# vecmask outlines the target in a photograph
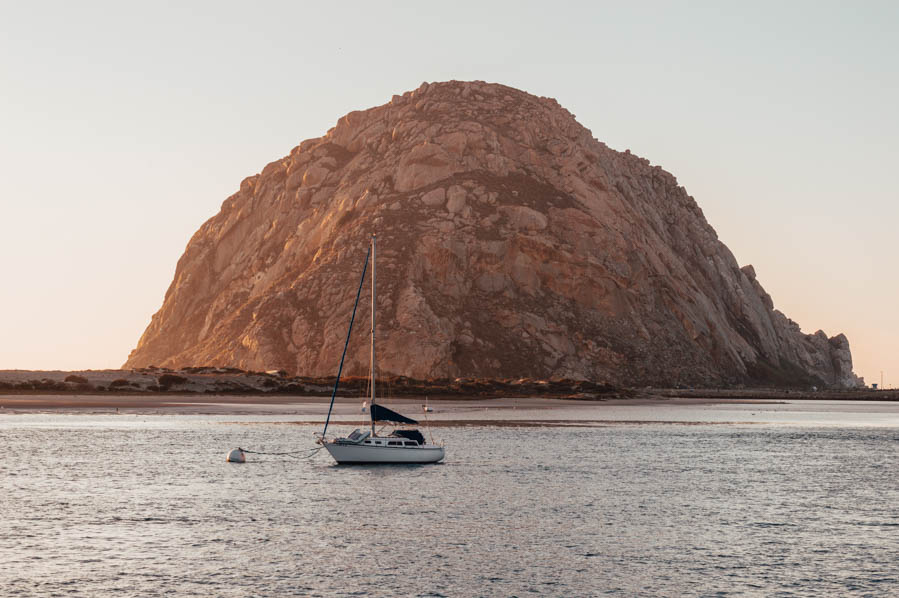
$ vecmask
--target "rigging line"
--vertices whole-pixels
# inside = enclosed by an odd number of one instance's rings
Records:
[[[322,434],[321,440],[324,441],[338,387],[350,337],[351,332],[363,285],[371,251],[371,246],[369,246],[365,261],[361,278],[355,301],[345,344],[340,362],[337,376],[332,394],[324,428]]]
[[[424,414],[426,422],[426,425],[431,444],[435,444],[434,442],[430,424],[428,417],[428,413],[425,409]]]

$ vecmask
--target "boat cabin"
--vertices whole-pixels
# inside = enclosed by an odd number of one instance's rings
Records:
[[[419,430],[394,430],[390,435],[385,437],[377,436],[372,437],[370,431],[363,431],[356,429],[345,438],[339,438],[334,441],[340,444],[348,444],[402,448],[411,447],[419,447],[424,445],[425,441],[424,437]]]
[[[362,444],[369,445],[396,447],[415,447],[420,446],[418,442],[410,440],[394,439],[389,437],[383,438],[377,437],[379,438],[370,438],[365,440]]]

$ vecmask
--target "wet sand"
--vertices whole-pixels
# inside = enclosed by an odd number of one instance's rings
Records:
[[[330,398],[313,396],[205,395],[170,395],[164,396],[118,395],[12,395],[0,395],[0,414],[45,412],[86,413],[189,414],[201,415],[254,414],[323,416],[327,411]],[[443,419],[454,413],[468,413],[479,410],[539,410],[599,409],[603,406],[686,405],[717,404],[772,404],[780,401],[746,399],[648,397],[627,399],[595,399],[591,400],[530,397],[526,398],[486,398],[480,397],[468,399],[452,398],[440,399],[428,398],[427,402],[437,419]],[[422,419],[425,415],[422,408],[426,401],[425,397],[384,398],[384,403],[395,407],[402,412]],[[365,397],[338,397],[335,401],[335,414],[345,416],[358,414]]]
[[[430,398],[427,403],[431,411],[424,412],[425,398],[395,397],[378,401],[429,428],[468,427],[554,427],[585,428],[636,425],[790,425],[899,427],[899,402],[844,400],[793,400],[669,398],[643,396],[629,399],[586,400],[546,398]],[[141,421],[166,422],[167,426],[197,419],[210,423],[242,425],[322,425],[328,412],[329,398],[304,396],[214,395],[173,395],[164,396],[126,395],[10,395],[0,396],[0,426],[33,425],[72,425],[63,422],[101,422],[105,426],[132,426]],[[338,397],[331,416],[331,424],[344,430],[370,426],[369,415],[362,410],[365,397]]]

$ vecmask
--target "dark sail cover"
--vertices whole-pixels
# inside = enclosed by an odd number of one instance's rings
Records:
[[[372,421],[383,421],[396,423],[417,424],[417,421],[402,415],[378,404],[372,404],[370,407],[371,417]]]

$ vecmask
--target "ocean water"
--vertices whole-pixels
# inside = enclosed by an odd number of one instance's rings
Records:
[[[626,423],[580,427],[471,426],[433,429],[448,449],[446,463],[426,466],[336,466],[324,452],[305,460],[287,456],[251,455],[247,465],[226,464],[224,455],[235,446],[276,453],[312,447],[313,426],[204,416],[21,415],[0,417],[0,538],[0,596],[216,596],[899,596],[899,492],[896,481],[899,427],[860,408],[836,422],[820,422],[825,405],[810,415],[799,410],[790,422],[736,423]],[[658,421],[659,408],[647,406],[630,413],[630,418]],[[761,408],[744,406],[731,419],[743,421]]]

